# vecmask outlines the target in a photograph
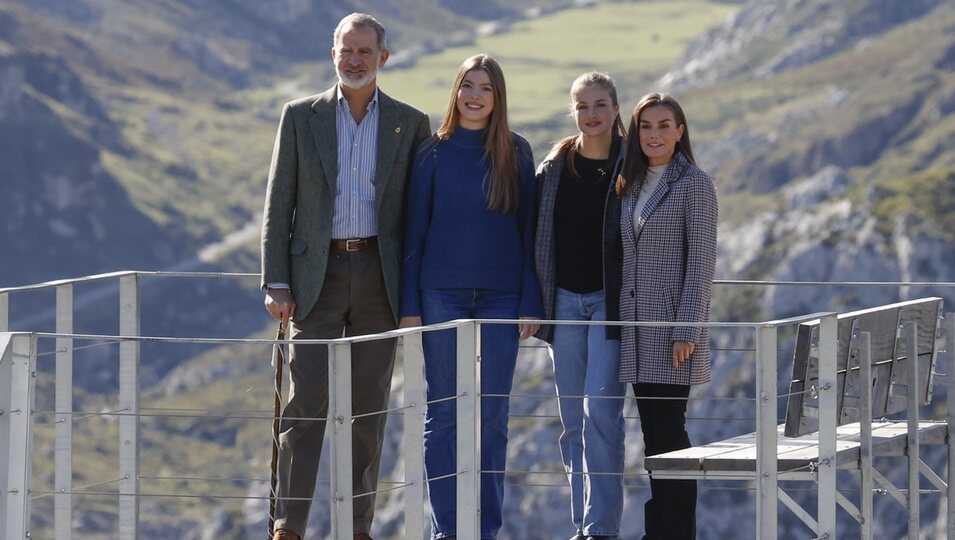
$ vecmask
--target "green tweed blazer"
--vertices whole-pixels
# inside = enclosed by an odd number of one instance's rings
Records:
[[[261,286],[279,282],[289,284],[296,306],[293,320],[302,320],[312,311],[322,289],[328,261],[337,172],[336,87],[322,93],[287,103],[283,109],[272,155],[264,212],[261,244],[262,262]],[[417,146],[431,134],[428,116],[411,106],[390,97],[378,90],[379,124],[374,182],[378,230],[378,245],[388,297],[397,318],[406,182]]]

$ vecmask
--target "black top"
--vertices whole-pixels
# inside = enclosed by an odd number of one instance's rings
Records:
[[[574,165],[579,177],[575,178],[566,166],[561,175],[554,206],[556,278],[557,286],[576,293],[592,293],[603,289],[602,269],[602,236],[604,205],[611,178],[610,164],[605,159],[593,160],[577,154],[574,160]]]

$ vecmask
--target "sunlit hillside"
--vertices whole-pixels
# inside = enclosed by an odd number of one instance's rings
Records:
[[[581,71],[605,70],[617,79],[624,116],[646,90],[671,88],[687,110],[697,162],[715,177],[720,199],[719,278],[808,280],[955,280],[955,8],[948,0],[807,0],[792,2],[693,0],[597,1],[585,7],[535,0],[451,1],[283,2],[284,10],[241,0],[194,1],[180,0],[14,0],[0,3],[0,175],[3,184],[0,286],[120,269],[202,269],[255,272],[259,268],[257,227],[276,124],[283,102],[324,90],[334,82],[327,37],[336,19],[353,8],[368,9],[393,29],[393,57],[379,79],[383,90],[428,112],[435,126],[447,102],[450,82],[463,58],[479,52],[494,54],[505,68],[513,128],[529,137],[539,161],[553,142],[574,130],[567,113],[569,84]],[[266,347],[144,346],[144,409],[176,416],[143,419],[143,527],[145,538],[243,538],[264,531],[262,500],[266,487],[269,435],[272,382]],[[254,279],[243,283],[181,280],[145,288],[143,333],[150,335],[271,336]],[[105,412],[115,409],[116,347],[95,344],[77,352],[75,407],[84,413],[74,426],[74,484],[94,492],[108,492],[97,484],[115,476],[117,425]],[[716,294],[714,319],[738,320],[885,304],[910,291],[774,289]],[[554,413],[544,403],[513,422],[516,464],[557,468],[556,422],[535,417]],[[511,539],[529,521],[548,531],[541,538],[566,537],[565,493],[542,486],[512,506]],[[752,519],[753,501],[743,490],[722,493],[700,506],[708,524],[700,538],[731,538],[739,519]],[[76,497],[74,539],[114,539],[116,498],[108,493]],[[52,490],[53,419],[39,417],[33,477],[39,490]],[[745,394],[752,389],[751,372],[728,356],[718,359],[712,392]],[[517,391],[552,392],[548,363],[537,357],[519,368]],[[29,316],[51,329],[50,296],[12,302],[12,328]],[[398,494],[381,496],[378,540],[400,538]],[[77,329],[99,331],[109,322],[114,305],[89,301],[77,316]],[[52,344],[47,342],[38,379],[39,410],[52,411]],[[51,538],[52,496],[34,502],[34,538]],[[636,479],[628,491],[628,526],[638,525],[646,486]],[[887,508],[879,519],[886,531],[906,520]],[[691,436],[706,441],[717,430],[698,423]],[[391,457],[398,451],[398,422],[390,422]],[[402,472],[391,458],[382,474],[393,480]],[[733,416],[715,406],[707,416]],[[639,468],[636,446],[627,466]]]

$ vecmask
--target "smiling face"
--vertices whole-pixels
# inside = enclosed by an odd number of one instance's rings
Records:
[[[670,108],[664,105],[655,105],[643,109],[638,120],[639,141],[642,152],[647,156],[650,166],[664,165],[669,163],[675,151],[676,144],[682,137],[685,129],[683,124],[678,125],[674,115]]]
[[[457,91],[456,106],[459,113],[459,125],[466,129],[482,129],[488,125],[490,116],[494,109],[494,91],[489,74],[484,69],[472,69],[465,74]]]
[[[572,113],[578,128],[584,136],[597,138],[610,136],[612,132],[619,107],[613,104],[613,99],[608,91],[597,85],[580,86],[573,94]]]
[[[338,41],[331,52],[336,68],[337,75],[342,85],[348,88],[359,89],[375,82],[378,68],[383,66],[388,56],[388,51],[379,47],[377,34],[373,28],[365,26],[349,26],[343,30]]]

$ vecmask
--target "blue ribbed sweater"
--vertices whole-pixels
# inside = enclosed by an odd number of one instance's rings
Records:
[[[533,261],[533,228],[536,217],[534,167],[530,146],[524,138],[513,134],[519,161],[520,183],[518,211],[505,214],[487,209],[485,178],[490,164],[484,160],[483,130],[469,130],[458,127],[447,141],[429,140],[418,150],[413,167],[408,195],[401,288],[400,316],[421,316],[420,291],[424,289],[453,288],[482,288],[520,292],[519,317],[542,317],[540,292]]]

